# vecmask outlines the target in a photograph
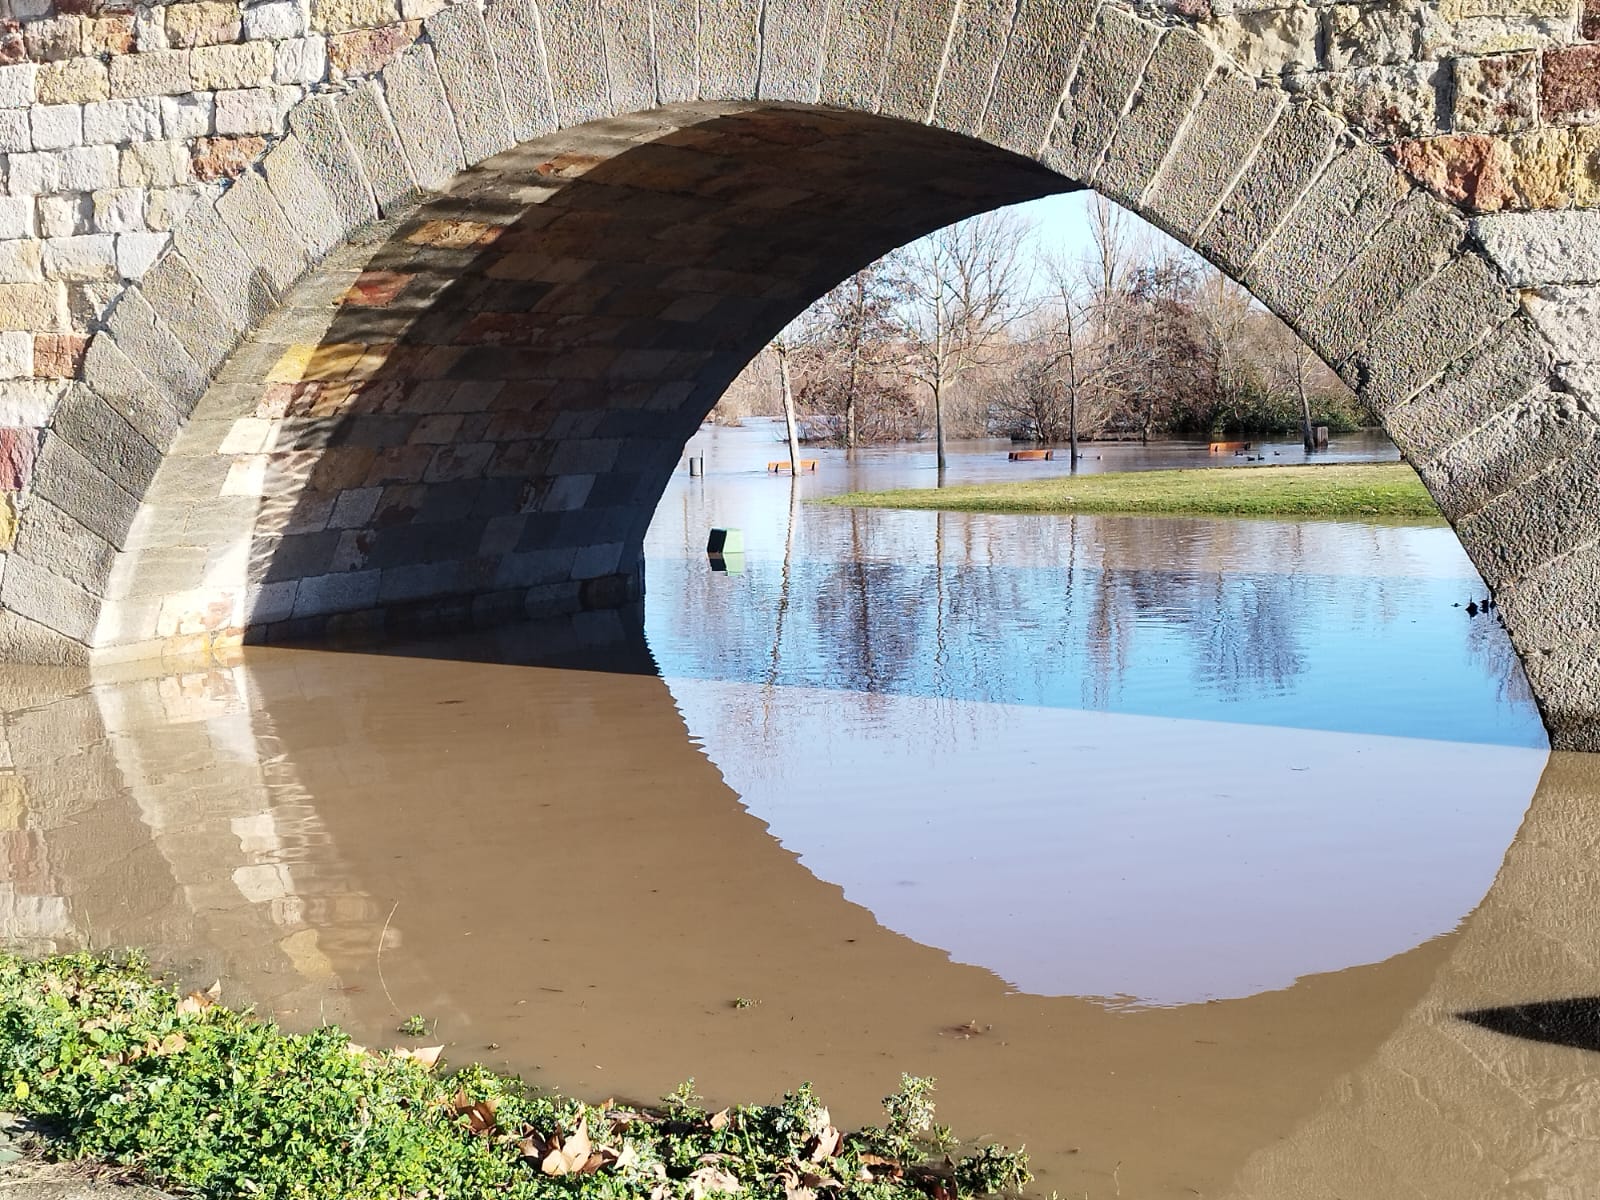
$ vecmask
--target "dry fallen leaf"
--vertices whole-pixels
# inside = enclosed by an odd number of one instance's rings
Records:
[[[715,1193],[736,1194],[741,1190],[738,1179],[731,1173],[719,1167],[709,1165],[701,1167],[689,1175],[686,1181],[691,1195],[696,1200],[703,1200],[707,1196]]]
[[[842,1135],[838,1129],[830,1125],[813,1137],[808,1148],[808,1157],[811,1162],[819,1163],[836,1154],[840,1148],[842,1141]]]
[[[420,1047],[415,1049],[397,1048],[391,1051],[391,1056],[400,1060],[410,1059],[415,1061],[425,1068],[430,1069],[435,1066],[442,1055],[444,1045],[429,1047]]]
[[[723,1109],[711,1116],[708,1122],[709,1128],[713,1131],[719,1131],[728,1127],[730,1119],[728,1109]]]

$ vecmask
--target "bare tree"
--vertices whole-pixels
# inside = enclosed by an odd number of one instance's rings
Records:
[[[1008,348],[1006,334],[1029,306],[1029,260],[1023,251],[1032,230],[1018,215],[1004,210],[985,214],[943,229],[906,249],[904,258],[908,294],[901,310],[906,346],[905,370],[929,389],[933,401],[938,469],[946,467],[944,405],[949,390],[974,368],[999,363]]]
[[[814,304],[798,322],[799,338],[804,351],[806,381],[800,390],[801,407],[823,412],[837,425],[840,439],[847,448],[856,447],[862,439],[862,408],[876,401],[888,401],[893,408],[901,397],[890,394],[902,386],[884,381],[884,369],[901,343],[897,309],[904,294],[897,255],[890,255],[855,273]]]

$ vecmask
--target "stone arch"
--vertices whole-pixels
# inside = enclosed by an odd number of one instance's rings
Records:
[[[1239,70],[1192,30],[1092,0],[916,0],[857,8],[808,0],[699,0],[698,4],[496,0],[445,8],[422,23],[423,38],[371,78],[303,101],[289,116],[290,135],[176,228],[171,249],[117,301],[54,418],[0,592],[9,656],[59,658],[209,649],[234,640],[370,627],[377,615],[439,624],[619,602],[637,588],[637,540],[683,440],[743,362],[804,303],[864,261],[945,221],[1045,193],[1093,186],[1150,219],[1242,281],[1365,395],[1418,468],[1497,595],[1557,743],[1600,747],[1594,632],[1600,625],[1600,447],[1592,412],[1459,210],[1419,188],[1326,110]]]

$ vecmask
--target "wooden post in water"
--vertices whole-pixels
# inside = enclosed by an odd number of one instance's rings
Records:
[[[788,346],[781,337],[772,343],[779,363],[780,384],[790,455],[791,475],[797,478],[801,467],[796,415],[788,359]]]

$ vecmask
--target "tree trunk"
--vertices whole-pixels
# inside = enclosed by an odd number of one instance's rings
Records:
[[[1302,359],[1297,358],[1296,369],[1296,380],[1302,411],[1302,425],[1304,449],[1308,453],[1313,453],[1316,448],[1308,395],[1305,383],[1305,365]]]
[[[778,359],[782,398],[790,456],[791,474],[798,478],[801,467],[796,415],[788,359],[788,352],[786,344],[780,341],[773,344]]]
[[[946,468],[946,447],[943,417],[943,379],[936,377],[933,387],[935,418],[936,448],[936,465],[941,478]]]
[[[1068,344],[1067,358],[1069,381],[1069,409],[1068,413],[1069,435],[1069,466],[1071,471],[1075,473],[1078,462],[1077,394],[1078,388],[1075,357],[1075,332],[1070,300],[1068,298],[1065,309],[1066,313]]]

